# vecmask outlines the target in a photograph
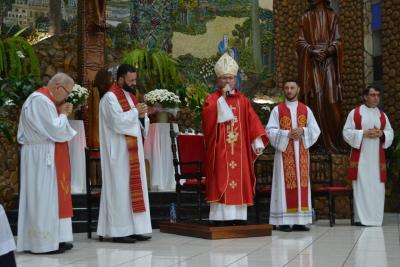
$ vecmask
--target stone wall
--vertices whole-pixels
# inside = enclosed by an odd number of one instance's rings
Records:
[[[389,117],[393,127],[398,130],[400,126],[399,114],[400,110],[399,101],[400,103],[400,29],[399,25],[400,7],[400,1],[396,0],[386,0],[381,1],[382,9],[382,36],[383,70],[383,74],[384,90],[383,99],[385,111]]]
[[[382,42],[383,64],[383,81],[384,85],[383,102],[385,111],[389,118],[393,128],[396,130],[400,130],[400,121],[399,117],[400,111],[400,31],[399,23],[400,9],[400,1],[396,0],[381,0],[382,10]],[[400,173],[389,173],[389,178],[386,187],[385,211],[399,212],[400,208]],[[389,159],[393,161],[395,159]]]
[[[66,34],[64,35],[57,35],[49,38],[38,43],[34,45],[34,49],[39,59],[41,72],[42,76],[42,80],[43,84],[47,84],[48,80],[55,74],[58,72],[62,72],[66,73],[71,76],[76,81],[78,77],[77,43],[77,39],[76,35],[72,34]]]
[[[305,11],[308,5],[306,0],[282,0],[273,2],[273,12],[275,24],[275,45],[276,67],[276,80],[278,88],[283,88],[283,85],[286,80],[291,79],[297,80],[297,64],[296,43],[298,32],[298,27],[301,16]]]
[[[18,170],[19,166],[18,151],[18,145],[14,139],[11,143],[0,132],[0,203],[6,208],[13,208],[13,200],[15,196],[18,192]],[[3,115],[9,119],[8,123],[14,127],[10,130],[13,132],[15,131],[17,126],[19,114],[16,110],[0,108],[0,114]]]
[[[342,114],[345,118],[351,109],[362,102],[361,93],[365,86],[364,77],[364,22],[363,18],[364,14],[363,0],[359,0],[345,1],[343,0],[339,2],[339,27],[344,48],[344,63],[342,71],[343,94],[342,109]]]

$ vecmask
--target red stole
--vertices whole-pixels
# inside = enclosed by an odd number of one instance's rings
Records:
[[[286,151],[282,153],[283,166],[287,212],[298,212],[298,179],[296,171],[296,164],[295,153],[294,140],[290,138]],[[308,205],[309,167],[309,152],[304,147],[301,137],[299,140],[299,163],[300,173],[301,211],[309,211]],[[291,130],[293,126],[291,118],[290,110],[285,103],[278,105],[280,128],[284,130]],[[307,107],[302,103],[298,102],[297,111],[297,123],[298,127],[306,127],[307,123]]]
[[[233,95],[227,97],[226,101],[234,115],[234,119],[223,123],[217,123],[218,111],[217,104],[222,90],[218,90],[207,97],[202,110],[202,123],[204,136],[206,147],[206,194],[208,202],[216,202],[228,205],[253,205],[255,191],[256,179],[254,173],[254,162],[258,156],[253,151],[251,143],[260,136],[266,145],[268,140],[265,134],[265,130],[258,117],[252,108],[247,98],[238,91]]]
[[[348,180],[357,180],[358,176],[358,168],[361,149],[352,148],[350,157],[350,161],[348,171]],[[387,177],[386,162],[384,149],[381,143],[379,147],[380,173],[380,179],[382,183],[386,183]],[[358,130],[362,130],[362,119],[360,111],[360,106],[355,108],[354,115],[355,128]],[[380,124],[381,122],[380,130],[383,131],[386,125],[386,120],[384,112],[380,111]]]
[[[141,179],[140,172],[140,163],[138,155],[138,142],[136,137],[130,136],[125,136],[127,144],[129,157],[130,177],[130,186],[132,210],[134,212],[145,212],[145,208],[143,192]],[[115,94],[124,112],[131,110],[131,107],[122,89],[117,85],[113,84],[109,91]],[[132,100],[137,107],[138,102],[136,98],[133,94],[129,93]]]
[[[55,164],[57,177],[58,195],[59,218],[71,218],[73,215],[72,205],[71,190],[71,181],[70,160],[69,155],[68,142],[59,143],[57,141],[55,144]],[[50,99],[56,107],[58,114],[60,114],[56,104],[54,96],[52,95],[47,87],[43,87],[35,91],[44,95]]]

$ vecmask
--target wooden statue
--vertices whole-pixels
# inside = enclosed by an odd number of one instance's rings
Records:
[[[340,76],[343,59],[343,50],[338,27],[338,17],[329,6],[330,1],[322,0],[308,0],[310,7],[302,17],[301,20],[297,43],[299,82],[301,89],[302,99],[312,110],[321,129],[321,144],[327,152],[331,152],[335,153],[344,151],[345,147],[342,135],[342,129],[343,125],[341,115],[342,85]]]

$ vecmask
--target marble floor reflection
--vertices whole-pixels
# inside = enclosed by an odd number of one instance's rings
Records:
[[[220,240],[213,241],[160,233],[159,230],[155,230],[151,241],[127,245],[87,239],[85,234],[75,234],[74,248],[70,251],[60,255],[42,256],[20,253],[16,254],[17,263],[19,267],[55,267],[59,266],[72,267],[107,267],[118,266],[122,267],[135,266],[145,267],[150,266],[204,267],[209,266],[221,267],[226,266],[236,267],[255,266],[299,266],[303,267],[312,266],[328,267],[333,266],[369,266],[373,267],[400,266],[399,214],[385,214],[384,227],[362,227],[350,226],[348,220],[337,220],[335,227],[330,228],[327,221],[322,220],[312,226],[310,232],[298,232],[286,233],[274,231],[272,237]]]

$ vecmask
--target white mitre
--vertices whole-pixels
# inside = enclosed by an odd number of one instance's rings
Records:
[[[217,62],[214,68],[217,77],[220,77],[227,74],[235,76],[237,76],[237,74],[239,67],[235,60],[227,53],[224,53],[221,57]]]

